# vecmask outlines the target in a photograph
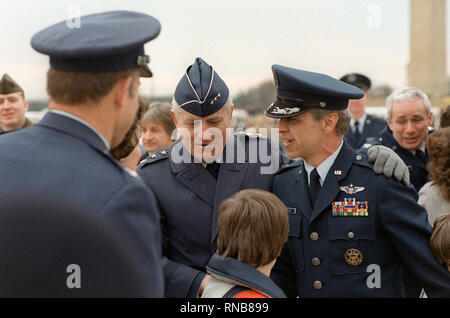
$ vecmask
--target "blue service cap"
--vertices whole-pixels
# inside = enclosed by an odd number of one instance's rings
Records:
[[[130,11],[112,11],[88,15],[80,17],[80,27],[69,27],[66,20],[48,27],[35,34],[31,40],[31,45],[36,51],[50,56],[50,64],[53,69],[76,72],[95,72],[116,71],[139,67],[141,68],[141,77],[151,77],[152,73],[147,65],[150,61],[149,56],[144,53],[144,43],[156,38],[160,32],[161,26],[158,20],[146,14]]]
[[[277,89],[277,95],[276,100],[265,110],[265,115],[272,118],[280,118],[296,116],[314,108],[333,110],[341,110],[347,108],[349,99],[358,99],[364,96],[363,92],[355,86],[350,85],[324,74],[301,70],[279,65],[273,65],[272,69],[275,85]]]
[[[366,76],[362,74],[356,73],[349,73],[351,74],[347,74],[340,78],[340,80],[344,82],[355,86],[365,91],[369,90],[371,86],[371,80]]]
[[[229,89],[225,83],[214,69],[200,57],[197,57],[194,63],[188,67],[185,73],[177,85],[174,95],[175,100],[180,107],[188,112],[197,116],[204,117],[208,116],[220,110],[225,104],[229,96]]]

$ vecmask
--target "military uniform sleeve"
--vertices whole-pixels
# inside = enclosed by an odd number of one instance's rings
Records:
[[[203,272],[178,262],[173,261],[165,256],[168,255],[169,243],[169,234],[168,226],[164,210],[161,207],[156,198],[155,199],[156,205],[155,209],[158,211],[161,231],[162,251],[162,263],[165,285],[165,296],[171,298],[185,298],[191,296],[199,290],[195,291],[194,289],[198,289],[195,283],[195,279],[200,276]],[[145,170],[138,168],[137,172],[142,178],[149,189],[152,189],[152,185],[149,177],[145,176]]]
[[[417,193],[411,186],[407,187],[392,179],[384,178],[380,178],[382,181],[378,189],[379,193],[378,214],[381,223],[388,236],[402,259],[415,276],[421,281],[426,292],[429,297],[450,297],[450,274],[445,267],[436,261],[429,246],[429,239],[432,233],[432,229],[428,221],[426,210],[417,203]]]
[[[102,215],[109,218],[120,227],[130,239],[130,244],[136,248],[139,254],[146,273],[148,273],[149,283],[152,287],[153,293],[152,297],[164,297],[164,289],[163,274],[161,260],[161,235],[158,211],[155,203],[156,199],[152,191],[146,188],[142,183],[136,180],[128,184],[112,197],[102,211]]]

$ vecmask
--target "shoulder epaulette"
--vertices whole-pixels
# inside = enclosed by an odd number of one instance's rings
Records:
[[[364,166],[369,168],[372,169],[373,165],[368,161],[368,157],[367,156],[363,154],[357,153],[355,156],[354,160],[353,162],[358,165]]]
[[[298,167],[303,165],[303,160],[299,159],[295,160],[293,160],[290,162],[286,164],[282,165],[278,171],[278,173],[282,172],[283,171],[288,170],[292,168]]]
[[[148,164],[150,164],[158,161],[164,159],[168,159],[169,157],[169,148],[164,148],[152,153],[149,153],[148,157],[140,162],[138,166],[140,168]]]

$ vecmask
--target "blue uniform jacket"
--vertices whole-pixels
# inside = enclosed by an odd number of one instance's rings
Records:
[[[361,148],[363,144],[374,139],[387,125],[387,121],[379,117],[367,114],[362,133],[359,140],[357,140],[354,133],[350,127],[349,130],[345,136],[345,139],[348,143],[350,147],[356,151]]]
[[[289,238],[270,276],[283,288],[288,296],[313,297],[405,297],[402,271],[406,265],[422,282],[428,296],[443,296],[450,297],[450,272],[434,259],[428,243],[433,230],[428,222],[426,210],[417,203],[417,194],[413,189],[382,175],[375,175],[365,156],[357,155],[345,142],[324,182],[314,208],[311,207],[308,191],[307,175],[301,160],[281,170],[274,179],[273,191],[288,207],[290,226]],[[347,200],[348,207],[366,208],[367,216],[333,216],[333,206],[338,210]],[[353,265],[346,260],[346,255]]]
[[[160,228],[154,194],[137,178],[132,176],[113,158],[100,138],[92,129],[73,119],[49,111],[38,124],[33,127],[4,134],[0,138],[0,199],[16,195],[25,200],[31,197],[56,198],[69,204],[79,204],[80,208],[87,205],[101,217],[106,217],[118,226],[129,240],[130,249],[136,248],[142,262],[141,272],[148,278],[148,297],[163,297],[163,278],[161,262],[161,249]]]
[[[398,154],[408,167],[410,174],[410,180],[413,185],[418,192],[424,184],[428,182],[428,171],[425,164],[416,157],[409,151],[401,147],[394,138],[392,133],[387,126],[380,133],[376,138],[364,144],[359,152],[366,155],[369,148],[374,145],[383,145],[390,148]],[[429,163],[429,157],[426,151],[426,162]]]
[[[271,154],[282,164],[286,162],[286,158],[281,155],[276,144],[265,138],[256,136],[250,136],[241,133],[229,136],[228,140],[234,140],[234,163],[230,163],[225,159],[225,163],[221,163],[217,182],[200,163],[175,163],[170,153],[175,149],[185,150],[180,141],[175,142],[170,148],[161,150],[151,155],[139,165],[138,172],[147,185],[156,193],[161,219],[161,225],[163,237],[163,263],[167,297],[186,297],[190,295],[191,285],[196,292],[197,286],[193,285],[195,278],[201,278],[206,272],[205,267],[217,249],[216,242],[217,231],[218,209],[223,200],[231,196],[239,190],[253,188],[271,191],[274,173],[279,169],[279,164],[273,173],[262,174],[260,168],[264,165],[259,158],[250,158],[259,152],[256,147],[260,144],[270,143]],[[227,142],[226,150],[231,148]]]

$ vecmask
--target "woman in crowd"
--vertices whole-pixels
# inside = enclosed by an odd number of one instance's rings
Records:
[[[439,215],[450,212],[450,127],[446,127],[437,130],[428,137],[426,144],[430,158],[430,161],[427,166],[430,173],[430,182],[426,183],[419,191],[419,203],[424,206],[428,213],[430,224],[433,224],[434,221]]]

